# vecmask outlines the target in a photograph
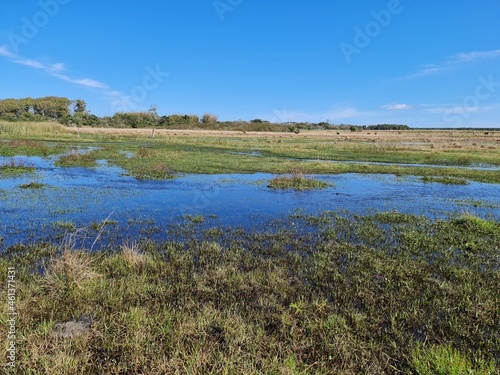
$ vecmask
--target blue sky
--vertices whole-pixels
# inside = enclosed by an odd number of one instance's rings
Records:
[[[500,0],[365,0],[353,1],[215,0],[143,1],[49,0],[32,1],[0,0],[0,98],[42,97],[52,95],[86,99],[89,111],[100,116],[120,111],[141,111],[156,103],[159,114],[186,113],[215,113],[222,120],[247,120],[258,118],[279,122],[302,121],[360,124],[401,123],[416,127],[500,127]]]

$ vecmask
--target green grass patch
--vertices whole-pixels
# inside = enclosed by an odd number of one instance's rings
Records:
[[[206,221],[206,219],[203,215],[199,215],[191,216],[193,215],[188,215],[184,217],[189,220],[193,223],[198,224],[202,223]]]
[[[95,230],[99,230],[104,227],[107,226],[115,226],[117,223],[117,221],[115,220],[106,219],[101,222],[100,223],[96,222],[90,224],[90,228],[94,229]]]
[[[91,153],[85,153],[81,154],[77,153],[69,153],[71,154],[61,156],[54,164],[61,167],[96,167],[96,157]]]
[[[321,189],[332,186],[331,185],[322,181],[302,176],[303,175],[295,175],[288,177],[276,177],[271,180],[267,186],[274,189],[285,189],[304,190]]]
[[[0,155],[5,156],[10,156],[23,155],[32,156],[36,155],[41,156],[47,156],[50,152],[50,147],[43,143],[38,141],[28,140],[11,140],[4,142],[0,142]]]
[[[19,187],[22,189],[40,189],[45,187],[46,185],[43,184],[38,182],[32,182],[25,184],[21,184]]]
[[[76,224],[70,221],[57,221],[52,224],[54,227],[69,230],[75,230],[76,228]]]
[[[420,179],[422,182],[429,183],[439,183],[443,184],[460,185],[467,185],[468,181],[464,179],[460,178],[453,177],[447,176],[425,176]]]
[[[130,175],[138,179],[143,180],[162,180],[175,178],[175,174],[166,164],[162,163],[157,163],[149,165],[145,165],[139,166],[136,170],[135,168],[130,171]]]
[[[23,174],[32,173],[37,169],[24,163],[15,161],[14,159],[11,159],[10,162],[2,165],[0,165],[0,177],[7,177],[18,176]]]
[[[490,220],[486,220],[475,216],[470,214],[464,214],[458,218],[453,220],[453,223],[467,230],[474,230],[480,233],[492,233],[500,231],[500,224]]]
[[[417,374],[422,375],[433,375],[437,374],[456,375],[472,374],[479,375],[490,375],[495,374],[495,365],[494,361],[486,361],[479,357],[475,357],[475,363],[467,356],[461,353],[449,345],[433,345],[426,347],[419,345],[412,351],[412,364]]]

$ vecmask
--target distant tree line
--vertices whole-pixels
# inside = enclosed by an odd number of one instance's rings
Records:
[[[10,99],[0,100],[0,119],[10,121],[56,121],[64,124],[93,125],[98,119],[98,117],[90,114],[87,110],[85,101],[81,99],[73,100],[63,97],[48,96],[50,97],[34,98]]]
[[[365,127],[366,129],[371,130],[408,130],[411,128],[410,127],[406,125],[394,124],[379,124],[375,125],[370,125]]]
[[[70,115],[72,101],[63,97],[52,97],[36,98],[10,99],[0,100],[0,118],[13,121],[41,121],[49,119],[55,120],[59,120]]]
[[[373,130],[409,130],[410,126],[397,124],[358,125],[344,124],[332,124],[328,121],[319,123],[299,122],[274,123],[259,118],[248,121],[219,121],[217,116],[212,114],[205,114],[201,117],[194,114],[174,114],[160,116],[156,114],[156,106],[153,116],[151,111],[145,112],[120,112],[110,116],[99,117],[90,113],[87,109],[87,103],[82,99],[71,100],[64,97],[50,96],[41,98],[6,99],[0,100],[0,120],[15,121],[56,121],[62,124],[70,126],[109,127],[124,128],[147,128],[156,127],[182,129],[203,129],[226,130],[255,131],[267,131],[290,132],[298,133],[303,130],[348,130],[352,131]]]

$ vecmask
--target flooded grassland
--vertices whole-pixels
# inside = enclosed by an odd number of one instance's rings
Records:
[[[25,133],[2,133],[0,145],[0,270],[4,276],[14,266],[17,284],[17,373],[208,373],[466,373],[495,374],[500,367],[500,188],[500,132],[421,131],[397,132],[312,132],[285,134],[157,130],[152,140],[150,130],[82,129],[78,132],[63,127],[49,131],[24,129]],[[63,338],[54,333],[55,324],[83,317],[92,323],[83,335]],[[1,310],[0,321],[7,321],[7,309]]]

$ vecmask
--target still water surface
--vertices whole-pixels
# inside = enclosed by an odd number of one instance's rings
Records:
[[[122,169],[110,166],[104,161],[100,161],[97,168],[60,168],[54,166],[54,158],[25,157],[19,156],[14,160],[37,167],[36,173],[14,178],[0,179],[0,244],[3,248],[16,243],[25,243],[58,239],[72,225],[77,228],[100,222],[108,218],[115,239],[122,240],[138,236],[162,239],[169,224],[176,224],[197,216],[205,219],[200,225],[206,227],[218,226],[265,227],[270,220],[285,217],[297,211],[310,214],[332,211],[345,215],[362,215],[391,210],[434,217],[444,217],[464,212],[500,220],[500,185],[470,182],[467,186],[420,182],[418,177],[399,177],[392,175],[365,175],[359,174],[317,175],[313,177],[332,184],[329,188],[311,191],[275,190],[267,187],[267,182],[275,176],[270,174],[182,175],[172,180],[160,181],[142,181],[125,175]],[[45,184],[43,189],[21,189],[20,185],[35,181]],[[0,158],[0,165],[8,162],[11,158]]]

